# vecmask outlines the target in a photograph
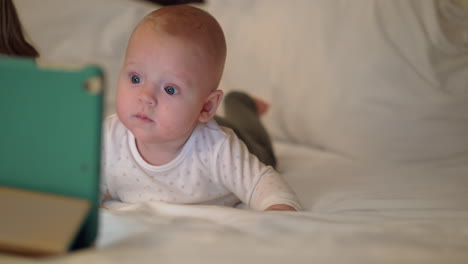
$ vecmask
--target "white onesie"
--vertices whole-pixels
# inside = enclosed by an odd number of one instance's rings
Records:
[[[187,204],[211,204],[233,206],[241,201],[256,210],[263,210],[274,204],[287,204],[300,211],[301,207],[295,194],[277,172],[270,166],[266,166],[250,153],[245,145],[234,133],[231,129],[218,126],[215,121],[199,123],[177,157],[169,163],[159,166],[154,166],[146,162],[141,156],[137,148],[133,134],[119,121],[118,117],[114,114],[105,119],[104,125],[102,174],[101,183],[101,198],[109,194],[111,199],[131,203],[136,203],[148,201],[162,201],[170,203]]]

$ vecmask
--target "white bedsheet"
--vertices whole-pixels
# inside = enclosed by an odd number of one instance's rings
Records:
[[[279,170],[296,191],[301,199],[305,209],[314,212],[343,214],[356,212],[375,215],[383,214],[389,214],[393,217],[414,213],[415,210],[425,210],[435,213],[439,210],[468,210],[468,166],[463,159],[459,161],[435,161],[431,163],[420,163],[397,164],[385,162],[380,163],[355,160],[346,157],[287,143],[275,143],[278,154],[280,165]]]
[[[290,144],[276,143],[276,148],[284,175],[297,191],[307,211],[303,212],[256,212],[247,210],[215,206],[189,205],[174,205],[157,202],[138,204],[111,203],[108,210],[101,209],[100,228],[96,248],[83,250],[64,256],[39,260],[0,255],[0,263],[144,263],[286,263],[389,263],[468,263],[468,185],[467,174],[461,171],[451,172],[452,165],[442,164],[428,168],[385,168],[381,166],[361,166],[347,158]]]

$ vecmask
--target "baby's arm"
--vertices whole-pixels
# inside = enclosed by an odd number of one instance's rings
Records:
[[[282,204],[274,204],[276,205],[272,205],[265,209],[265,211],[298,211],[293,207],[288,205]]]
[[[251,207],[267,211],[275,210],[288,211],[296,211],[302,209],[298,199],[295,193],[281,176],[272,167],[267,167],[254,189],[250,201]]]
[[[244,143],[237,138],[231,130],[225,130],[229,137],[220,148],[217,157],[217,173],[219,181],[224,185],[224,187],[234,193],[237,197],[251,208],[255,210],[285,210],[292,211],[301,210],[301,206],[295,193],[278,173],[271,166],[267,166],[260,162],[256,156],[250,154]]]

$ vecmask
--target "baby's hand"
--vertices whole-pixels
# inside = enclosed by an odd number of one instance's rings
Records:
[[[276,204],[268,207],[265,211],[295,211],[297,210],[293,207],[288,205],[282,204]]]

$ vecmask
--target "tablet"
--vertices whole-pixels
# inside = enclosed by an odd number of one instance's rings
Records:
[[[103,73],[100,67],[91,65],[80,68],[71,68],[65,69],[61,67],[52,68],[39,66],[31,59],[0,56],[0,112],[2,116],[0,130],[0,187],[9,190],[14,189],[47,194],[86,201],[89,206],[84,217],[66,248],[72,250],[93,245],[97,234],[99,202],[100,155],[103,95]],[[37,212],[37,219],[27,219],[32,223],[47,212]],[[62,214],[57,206],[56,217],[67,214],[65,209]],[[54,230],[53,223],[49,229]],[[2,210],[2,218],[6,214]],[[16,213],[8,217],[14,218]]]

